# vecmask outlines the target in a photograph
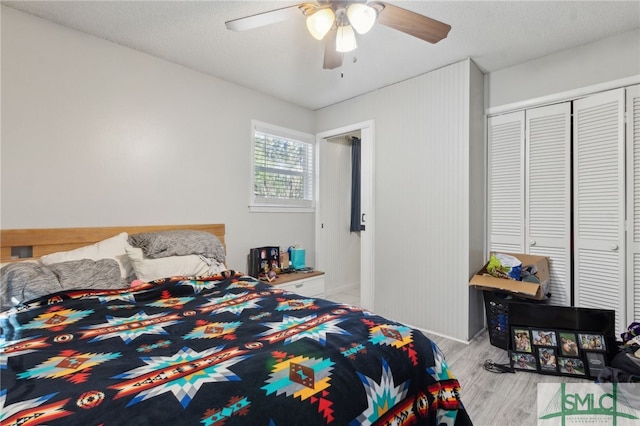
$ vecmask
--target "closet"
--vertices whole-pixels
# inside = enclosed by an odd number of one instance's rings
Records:
[[[627,173],[626,180],[626,207],[627,227],[626,250],[626,280],[627,321],[623,324],[624,328],[633,320],[640,321],[640,84],[627,89],[626,94],[626,109],[627,113],[626,128],[626,169]]]
[[[545,255],[551,258],[551,291],[555,304],[570,305],[571,260],[570,173],[570,137],[571,103],[548,106],[506,114],[489,118],[489,177],[489,251]]]
[[[488,231],[490,251],[544,255],[550,258],[552,304],[559,305],[611,309],[616,310],[616,330],[623,330],[630,321],[640,318],[640,85],[595,94],[578,99],[488,117]]]

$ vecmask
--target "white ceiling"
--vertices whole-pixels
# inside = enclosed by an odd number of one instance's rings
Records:
[[[307,33],[303,17],[244,32],[226,30],[225,21],[300,3],[293,1],[1,1],[5,5],[43,18],[285,100],[313,110],[389,85],[470,57],[485,72],[490,72],[640,27],[640,1],[629,1],[388,1],[393,4],[450,24],[452,28],[447,38],[434,45],[378,24],[368,34],[358,37],[358,50],[345,54],[342,67],[332,70],[322,70],[323,45]]]

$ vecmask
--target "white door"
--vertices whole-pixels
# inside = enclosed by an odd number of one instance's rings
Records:
[[[524,199],[523,195],[524,181],[524,158],[525,112],[521,111],[488,118],[488,206],[489,250],[510,253],[524,253]]]
[[[627,317],[623,327],[640,318],[640,84],[626,89],[627,115],[627,176],[626,180],[627,184],[627,291]]]
[[[567,306],[571,305],[571,144],[571,102],[558,104],[532,109],[526,111],[526,132],[525,219],[525,237],[526,253],[545,256],[550,257],[550,287],[552,304]]]
[[[574,172],[574,238],[575,305],[579,307],[612,309],[616,311],[616,330],[621,330],[622,322],[625,318],[625,250],[624,227],[625,216],[624,131],[624,121],[625,93],[623,88],[587,97],[574,102],[573,130],[574,134],[573,160]]]
[[[374,291],[375,287],[374,274],[374,240],[375,222],[373,193],[374,175],[374,122],[372,120],[316,134],[316,138],[319,155],[319,174],[328,169],[322,162],[326,157],[323,153],[328,139],[341,135],[345,135],[354,132],[360,132],[361,144],[361,223],[365,228],[359,235],[360,242],[360,306],[369,310],[374,310]],[[340,252],[341,248],[332,237],[332,230],[325,227],[326,218],[329,214],[330,203],[322,199],[322,194],[327,192],[322,188],[318,188],[319,197],[316,212],[316,267],[326,273],[329,279],[335,271],[331,270],[331,256]],[[319,177],[317,181],[320,186],[325,179]],[[344,185],[350,185],[350,181],[340,183]]]

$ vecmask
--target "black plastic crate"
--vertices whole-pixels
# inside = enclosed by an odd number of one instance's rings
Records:
[[[529,299],[513,296],[512,294],[506,293],[487,291],[483,291],[483,295],[489,335],[491,345],[507,350],[509,345],[510,336],[509,335],[509,304],[512,302],[538,304],[547,304],[550,299],[538,300]]]
[[[491,345],[507,350],[509,340],[508,301],[506,294],[487,291],[483,291],[484,302],[487,321],[487,326]]]

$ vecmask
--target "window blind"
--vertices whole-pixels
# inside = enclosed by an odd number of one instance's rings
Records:
[[[276,129],[266,129],[261,126],[254,126],[253,167],[253,204],[296,207],[312,207],[314,199],[314,148],[312,140],[307,140],[303,137],[287,134],[287,132]]]

